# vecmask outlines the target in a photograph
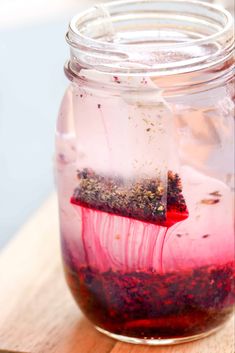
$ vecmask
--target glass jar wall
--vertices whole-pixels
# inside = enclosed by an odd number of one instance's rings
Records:
[[[137,343],[158,344],[178,343],[203,337],[217,329],[230,317],[235,299],[234,276],[234,124],[233,27],[233,20],[227,12],[208,4],[198,2],[137,0],[116,2],[97,6],[75,17],[71,22],[67,36],[72,55],[64,70],[71,83],[64,96],[58,119],[56,138],[56,170],[59,202],[62,251],[67,282],[77,303],[86,316],[100,331],[120,340]]]

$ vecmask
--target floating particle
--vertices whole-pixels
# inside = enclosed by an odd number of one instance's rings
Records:
[[[218,199],[203,199],[202,198],[201,203],[207,205],[211,205],[219,203],[221,201]]]

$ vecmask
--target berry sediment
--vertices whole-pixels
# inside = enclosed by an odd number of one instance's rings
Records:
[[[85,315],[96,325],[110,332],[121,335],[140,338],[160,338],[164,339],[196,335],[212,329],[223,323],[231,313],[235,299],[234,280],[234,264],[230,263],[219,266],[209,266],[180,272],[161,274],[150,270],[135,272],[122,272],[110,270],[102,273],[96,269],[84,266],[78,267],[71,263],[65,262],[65,270],[68,283],[75,298]]]

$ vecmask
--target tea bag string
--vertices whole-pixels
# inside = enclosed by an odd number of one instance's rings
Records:
[[[108,7],[103,4],[99,4],[94,7],[97,9],[97,17],[103,18],[102,19],[102,23],[101,21],[100,25],[103,29],[104,34],[109,36],[110,41],[115,33],[115,30],[113,24],[112,19],[109,12],[107,8]]]

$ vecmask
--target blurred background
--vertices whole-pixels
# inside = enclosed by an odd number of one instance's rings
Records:
[[[69,51],[64,38],[70,18],[76,13],[96,3],[103,2],[99,0],[0,0],[0,248],[4,246],[11,237],[27,219],[41,204],[54,189],[53,165],[54,133],[57,115],[61,99],[68,83],[63,73],[63,66],[69,55]],[[226,7],[234,14],[234,0],[213,0]]]

